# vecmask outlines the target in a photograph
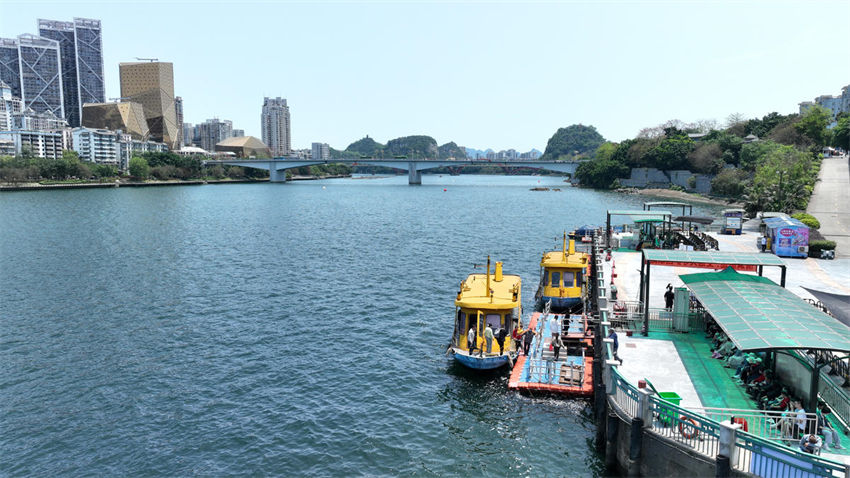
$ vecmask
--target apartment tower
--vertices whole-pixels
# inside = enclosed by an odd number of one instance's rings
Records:
[[[265,97],[262,109],[261,119],[262,135],[262,142],[269,146],[271,153],[273,157],[281,157],[289,155],[291,151],[290,122],[290,115],[287,100],[279,97],[274,98]]]

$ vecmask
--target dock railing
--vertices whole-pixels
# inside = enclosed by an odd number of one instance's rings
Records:
[[[770,440],[781,442],[792,447],[799,441],[796,422],[802,424],[803,430],[814,430],[816,422],[816,413],[798,413],[791,411],[781,412],[747,409],[707,408],[688,407],[689,410],[718,422],[740,423],[742,431]]]
[[[672,310],[664,308],[649,308],[649,331],[672,331],[689,332],[705,330],[705,323],[706,319],[704,309],[693,309],[686,313],[687,319],[685,330],[679,330]],[[643,303],[639,301],[618,300],[613,303],[609,319],[615,329],[638,331],[642,330],[644,320]]]
[[[763,477],[847,477],[850,472],[845,464],[822,458],[816,455],[785,447],[778,449],[775,444],[767,440],[748,433],[737,433],[735,445],[736,455],[731,462],[732,467],[740,471]]]

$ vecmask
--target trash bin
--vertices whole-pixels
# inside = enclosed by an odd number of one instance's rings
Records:
[[[663,400],[677,406],[681,403],[682,397],[675,392],[658,392],[658,396]],[[668,426],[674,422],[677,414],[674,410],[666,410],[660,414],[660,419],[664,424]]]

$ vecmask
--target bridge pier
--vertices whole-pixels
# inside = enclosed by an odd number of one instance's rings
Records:
[[[409,185],[421,185],[421,171],[416,169],[416,162],[409,162]]]
[[[272,164],[269,169],[269,181],[276,183],[286,183],[286,169],[276,169]]]

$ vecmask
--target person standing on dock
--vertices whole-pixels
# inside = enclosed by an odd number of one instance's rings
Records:
[[[532,343],[533,339],[536,334],[534,330],[529,327],[522,336],[522,343],[523,355],[528,356],[529,354],[530,347]]]
[[[559,335],[552,338],[551,343],[555,362],[559,359],[560,348],[564,346],[563,341]]]
[[[619,344],[618,341],[618,337],[614,329],[612,328],[608,337],[613,340],[612,348],[613,354],[613,359],[619,361],[620,365],[622,365],[623,361],[618,355],[618,348]]]
[[[484,333],[484,337],[486,344],[486,353],[489,355],[492,351],[492,346],[494,335],[493,331],[490,325],[488,324],[485,329]]]
[[[553,338],[557,336],[559,337],[561,332],[560,325],[557,315],[553,315],[549,322],[550,333],[551,333]]]
[[[674,297],[675,297],[673,290],[672,285],[668,283],[666,291],[664,295],[665,303],[665,308],[669,310],[673,308]]]

